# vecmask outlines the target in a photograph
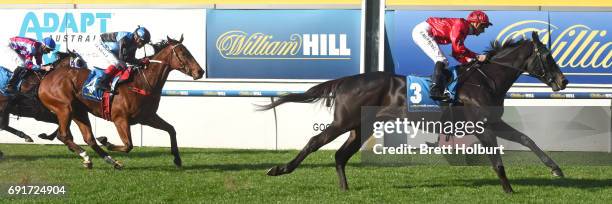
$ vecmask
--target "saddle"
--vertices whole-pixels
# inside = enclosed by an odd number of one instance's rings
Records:
[[[44,75],[49,72],[43,70],[37,71],[24,69],[21,73],[16,80],[15,87],[16,90],[19,95],[25,95],[32,96],[36,97],[38,88],[37,86],[26,93],[21,93],[21,87],[22,83],[26,80],[26,78],[32,74],[40,75]],[[8,86],[10,82],[11,79],[15,73],[7,69],[6,67],[0,66],[0,94],[4,96],[14,96],[14,93],[9,93],[8,90]]]
[[[113,78],[111,84],[111,91],[104,91],[96,88],[96,85],[101,82],[99,81],[104,74],[104,70],[99,68],[95,68],[91,70],[87,78],[84,82],[82,88],[82,94],[84,98],[98,102],[101,102],[101,110],[103,118],[107,120],[111,120],[111,104],[114,94],[116,87],[121,83],[125,82],[129,80],[132,72],[132,68],[128,67],[127,69],[116,74]]]
[[[437,112],[441,111],[440,106],[447,105],[453,105],[458,103],[457,88],[462,85],[469,76],[479,69],[480,63],[471,63],[464,66],[451,66],[448,70],[444,72],[448,80],[445,92],[451,100],[442,102],[433,100],[429,96],[430,88],[432,83],[430,77],[425,77],[410,75],[406,76],[407,88],[407,103],[409,111],[413,112],[417,111],[426,112]]]

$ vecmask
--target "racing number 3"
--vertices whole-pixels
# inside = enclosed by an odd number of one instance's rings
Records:
[[[410,95],[410,101],[413,103],[420,103],[422,100],[422,92],[421,94],[422,89],[421,85],[417,83],[411,83],[410,86],[410,90],[413,90],[413,93],[411,97]]]

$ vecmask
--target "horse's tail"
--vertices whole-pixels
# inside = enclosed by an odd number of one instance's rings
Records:
[[[258,111],[268,110],[274,108],[280,105],[288,102],[305,103],[313,103],[324,99],[326,106],[331,107],[335,100],[336,91],[338,87],[341,83],[348,78],[341,78],[339,79],[331,80],[317,85],[309,89],[303,93],[293,93],[281,96],[279,99],[267,105],[259,106]]]

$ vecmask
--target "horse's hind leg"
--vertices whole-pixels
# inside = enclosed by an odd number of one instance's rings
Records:
[[[54,132],[48,135],[49,134],[43,133],[39,134],[38,137],[42,139],[49,140],[51,141],[55,139],[57,135],[59,129],[56,129]]]
[[[492,154],[487,154],[487,155],[491,161],[493,168],[497,175],[500,180],[503,189],[505,193],[512,193],[513,191],[506,175],[505,170],[500,153],[496,151]],[[490,129],[486,128],[483,134],[476,134],[477,137],[481,142],[484,147],[489,148],[497,147],[497,139],[492,133]]]
[[[342,126],[339,122],[335,121],[330,124],[331,125],[319,134],[311,138],[307,144],[299,153],[295,158],[288,163],[284,165],[276,166],[268,170],[267,175],[276,176],[285,174],[290,173],[297,168],[298,165],[311,153],[317,150],[324,145],[332,141],[340,135],[349,130],[344,126]]]
[[[170,136],[171,148],[171,153],[173,154],[174,158],[174,163],[177,167],[181,167],[182,165],[182,161],[180,157],[179,150],[177,144],[176,136],[176,132],[173,126],[168,123],[156,114],[154,116],[150,117],[147,121],[143,121],[142,124],[147,125],[154,128],[166,131],[169,135]]]
[[[350,135],[346,142],[339,148],[335,155],[336,166],[337,176],[338,174],[340,188],[343,190],[348,190],[348,184],[347,179],[345,173],[345,167],[348,161],[359,149],[363,143],[361,136],[361,128],[357,128],[352,130]]]
[[[21,138],[25,139],[26,142],[33,142],[32,138],[23,132],[13,128],[9,126],[9,122],[10,118],[9,119],[9,114],[6,109],[5,107],[0,117],[0,128],[1,130],[5,130]]]
[[[16,135],[21,138],[25,139],[25,142],[33,142],[32,138],[23,132],[13,128],[14,127],[8,126],[6,126],[2,128],[2,129],[12,133],[12,134]]]
[[[515,129],[506,123],[501,121],[495,124],[494,123],[495,133],[500,137],[504,139],[518,143],[528,148],[537,155],[542,162],[551,169],[553,176],[564,177],[564,175],[560,168],[545,152],[541,150],[533,140],[526,135]]]
[[[90,121],[88,115],[86,111],[75,111],[74,114],[73,120],[78,126],[83,136],[84,141],[101,157],[108,163],[112,165],[116,169],[120,169],[124,166],[122,164],[115,160],[97,144],[92,131]]]
[[[85,168],[91,169],[93,165],[86,151],[79,146],[74,143],[70,130],[71,111],[71,107],[67,106],[63,108],[59,108],[57,106],[53,107],[49,107],[54,109],[51,111],[55,112],[58,119],[59,130],[57,138],[66,145],[67,145],[70,150],[76,153],[83,158],[83,164]]]
[[[335,155],[336,167],[337,174],[339,178],[339,185],[342,190],[348,190],[348,182],[345,173],[345,168],[348,161],[372,135],[374,130],[374,121],[389,121],[396,117],[400,117],[405,111],[401,109],[391,108],[389,113],[392,115],[382,113],[381,116],[377,116],[375,120],[371,121],[367,121],[359,126],[353,129],[349,137],[345,143],[338,149]],[[399,116],[392,111],[402,111]]]

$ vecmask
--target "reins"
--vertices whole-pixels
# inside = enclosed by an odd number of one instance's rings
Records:
[[[174,56],[178,59],[181,66],[179,69],[183,69],[186,65],[181,59],[178,55],[175,50],[176,47],[182,43],[177,43],[179,44],[171,45],[171,47]],[[147,85],[148,90],[152,90],[152,86],[148,80],[148,78],[145,73],[143,69],[142,71],[138,71],[143,74],[141,75],[144,80],[146,85]],[[137,87],[131,87],[130,90],[139,94],[144,95],[149,95],[149,91],[148,93],[146,90],[135,88]],[[170,66],[170,64],[163,62],[165,61],[159,60],[149,60],[149,62],[158,63],[162,65],[163,66]]]

